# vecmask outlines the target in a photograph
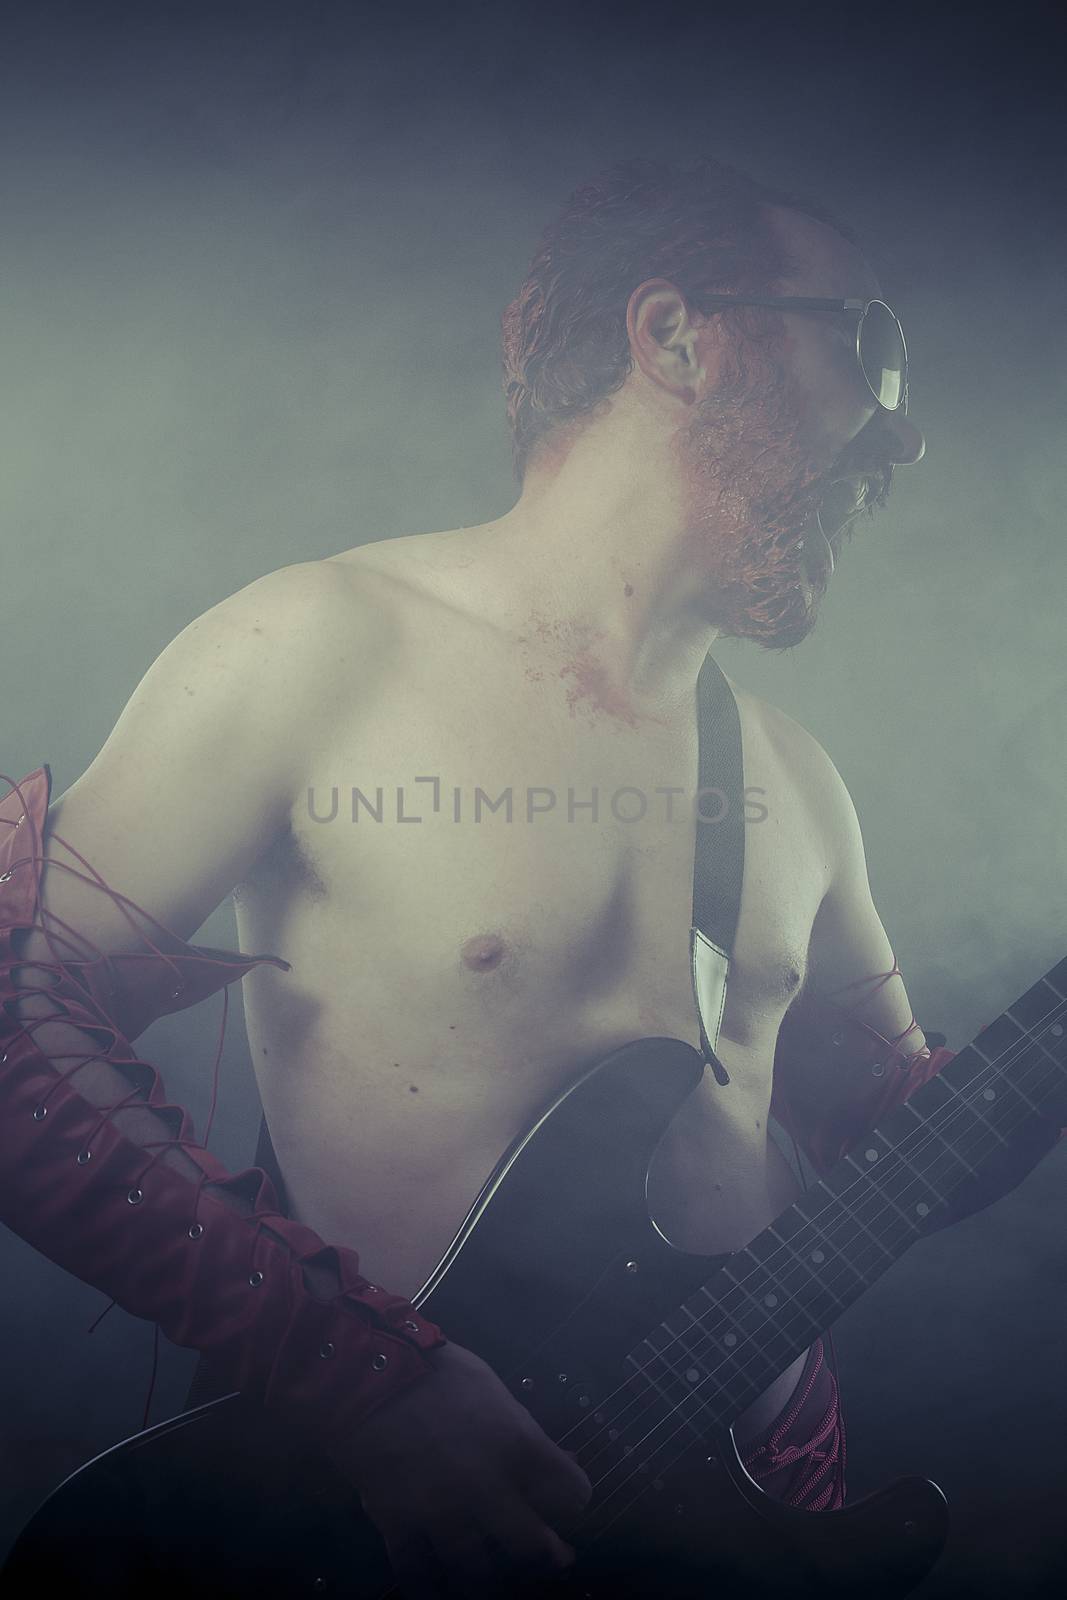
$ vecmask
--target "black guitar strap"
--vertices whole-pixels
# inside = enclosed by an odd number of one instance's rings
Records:
[[[694,803],[696,819],[692,926],[690,932],[690,957],[693,993],[701,1029],[701,1046],[719,1084],[729,1083],[728,1075],[714,1053],[725,1003],[726,985],[739,912],[745,853],[742,738],[737,705],[724,674],[709,653],[698,677],[699,790]],[[282,1209],[289,1210],[285,1188],[265,1118],[261,1124],[254,1164],[266,1172],[273,1182]]]
[[[730,1076],[714,1054],[725,1003],[727,982],[739,914],[745,858],[743,750],[738,706],[725,676],[709,652],[705,659],[697,683],[699,788],[693,806],[696,819],[692,925],[690,931],[690,960],[693,991],[700,1027],[701,1048],[719,1084],[727,1085]]]

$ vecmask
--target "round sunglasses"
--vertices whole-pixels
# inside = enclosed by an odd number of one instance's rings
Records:
[[[711,295],[701,297],[701,309],[717,309],[740,305],[851,317],[856,320],[855,353],[859,372],[869,394],[881,410],[906,415],[908,403],[908,367],[907,348],[899,319],[886,302],[879,299],[841,299],[787,296],[773,297],[747,297]],[[830,482],[815,515],[816,527],[826,542],[832,571],[834,560],[832,541],[867,505],[867,491],[858,492],[851,478]],[[887,493],[892,466],[886,470],[882,493]]]
[[[886,303],[879,299],[836,299],[788,296],[770,297],[745,297],[707,294],[699,299],[700,310],[748,306],[853,317],[856,321],[855,350],[858,368],[868,391],[878,406],[889,412],[907,412],[908,390],[908,361],[905,340],[899,319]]]

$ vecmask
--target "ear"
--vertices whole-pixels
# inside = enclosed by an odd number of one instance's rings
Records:
[[[681,292],[666,279],[652,279],[644,282],[631,294],[626,312],[627,331],[634,362],[648,379],[686,404],[691,404],[706,390],[709,378],[707,369],[708,341],[702,334],[703,322],[695,320]]]

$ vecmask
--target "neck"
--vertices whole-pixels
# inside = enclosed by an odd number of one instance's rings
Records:
[[[626,437],[626,428],[616,428],[609,448],[585,434],[559,459],[531,470],[517,505],[502,518],[467,533],[480,543],[479,558],[498,574],[512,623],[520,630],[533,628],[568,650],[580,649],[618,701],[633,712],[655,714],[675,705],[689,707],[699,669],[717,631],[706,619],[707,587],[682,518],[675,479],[654,440]]]

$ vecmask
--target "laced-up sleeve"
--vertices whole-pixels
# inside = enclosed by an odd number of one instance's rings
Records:
[[[186,944],[113,889],[64,841],[55,839],[84,865],[85,881],[125,906],[149,947],[144,953],[103,955],[40,904],[51,773],[44,766],[10,787],[0,804],[0,1220],[51,1260],[103,1292],[134,1315],[154,1321],[173,1342],[205,1352],[228,1383],[325,1442],[345,1439],[367,1412],[428,1370],[427,1354],[445,1338],[408,1300],[364,1279],[355,1250],[330,1244],[281,1214],[270,1178],[256,1167],[233,1175],[201,1145],[186,1111],[168,1102],[158,1071],[135,1054],[130,1041],[156,1016],[192,1005],[265,962],[288,970],[280,956],[252,956]],[[129,1088],[108,1105],[86,1098],[74,1085],[77,1071],[90,1061],[106,1062]],[[59,1015],[96,1049],[70,1058],[39,1047],[36,1035]],[[115,1113],[139,1105],[151,1108],[166,1136],[140,1142],[119,1129]],[[25,957],[26,936],[32,931],[46,939],[51,959]],[[49,999],[48,1017],[26,1016],[24,1001],[36,994]],[[314,1292],[306,1268],[333,1285],[329,1293]],[[53,851],[46,857],[50,871],[60,863]]]

